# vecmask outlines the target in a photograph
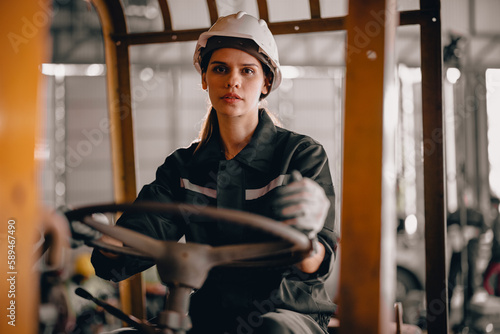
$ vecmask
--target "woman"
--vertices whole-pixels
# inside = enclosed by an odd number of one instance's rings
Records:
[[[326,155],[322,146],[310,138],[275,126],[268,113],[259,107],[259,102],[281,83],[281,75],[276,44],[265,22],[242,12],[219,19],[209,31],[200,35],[194,57],[194,65],[200,73],[203,88],[207,91],[212,105],[202,129],[199,140],[187,148],[178,149],[158,168],[155,181],[143,187],[136,201],[180,202],[241,210],[267,216],[293,226],[314,238],[315,250],[311,255],[296,265],[280,268],[213,268],[202,288],[191,296],[190,316],[193,324],[192,333],[326,333],[326,328],[334,307],[323,285],[332,268],[335,247],[334,226],[334,193]],[[249,242],[264,238],[259,233],[231,225],[191,220],[187,222],[153,214],[125,214],[116,223],[158,239],[177,240],[185,235],[187,241],[209,244],[213,246]],[[121,280],[148,267],[152,263],[121,257],[110,257],[94,250],[93,262],[97,275],[106,279]]]

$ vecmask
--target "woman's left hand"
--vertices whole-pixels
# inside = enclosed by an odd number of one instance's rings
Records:
[[[276,190],[276,197],[272,204],[272,209],[274,214],[274,218],[292,226],[306,233],[310,238],[314,238],[319,231],[323,228],[324,222],[327,216],[330,203],[323,189],[314,181],[308,178],[303,178],[299,171],[292,171],[292,178],[293,182]]]

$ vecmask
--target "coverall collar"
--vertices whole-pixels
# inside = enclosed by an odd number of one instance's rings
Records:
[[[274,144],[276,137],[277,129],[265,110],[259,109],[259,122],[255,131],[250,141],[233,159],[248,166],[263,172],[267,172],[270,170],[274,154]],[[219,129],[217,125],[211,137],[204,147],[193,157],[193,162],[197,164],[217,160],[225,159],[220,141]]]

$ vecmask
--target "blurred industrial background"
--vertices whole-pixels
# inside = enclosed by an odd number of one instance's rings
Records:
[[[442,0],[442,12],[444,133],[436,133],[436,140],[445,140],[446,209],[448,213],[465,212],[454,229],[450,221],[448,247],[449,263],[453,255],[474,242],[475,261],[469,263],[474,273],[469,280],[475,287],[473,296],[466,298],[463,275],[459,273],[450,294],[450,320],[457,332],[462,331],[463,320],[468,317],[470,330],[479,333],[500,333],[500,301],[484,287],[484,276],[491,257],[491,248],[495,238],[494,221],[498,216],[498,205],[490,199],[500,196],[500,19],[500,0]],[[50,32],[53,45],[51,61],[41,67],[46,83],[46,109],[36,147],[36,156],[41,165],[38,177],[41,202],[49,208],[72,207],[114,201],[106,94],[106,66],[100,21],[91,3],[83,0],[53,0]],[[191,64],[195,42],[180,42],[167,45],[131,46],[131,83],[136,159],[137,189],[153,180],[156,169],[170,152],[181,146],[187,146],[196,138],[207,107],[207,96],[200,86],[200,77]],[[403,303],[405,322],[416,324],[425,330],[425,316],[429,306],[424,304],[425,270],[423,234],[424,216],[423,146],[434,143],[422,143],[422,123],[419,25],[398,26],[396,44],[398,96],[397,170],[394,176],[397,186],[397,299]],[[345,32],[276,35],[284,79],[279,91],[268,98],[268,108],[277,115],[284,127],[312,136],[324,145],[327,150],[337,195],[342,191],[342,136],[345,72]],[[157,0],[122,0],[130,32],[161,31],[162,21]],[[174,29],[209,28],[210,20],[205,0],[168,0]],[[270,22],[309,19],[309,3],[305,0],[268,0]],[[88,248],[71,251],[72,264],[61,277],[72,284],[82,283],[92,277],[91,268],[86,267]],[[256,1],[238,0],[217,0],[220,16],[243,10],[258,17]],[[322,0],[321,17],[334,17],[347,15],[347,0]],[[96,332],[106,326],[110,328],[120,325],[102,315],[85,331]],[[418,9],[418,1],[399,0],[399,11]],[[150,312],[155,313],[155,296],[163,291],[151,289],[148,307]],[[116,287],[101,286],[99,291],[114,301]],[[471,224],[467,209],[480,214],[483,220]],[[339,287],[334,276],[331,285],[333,299]],[[340,196],[337,196],[337,220],[340,220]],[[86,315],[83,306],[79,306],[81,315]],[[474,227],[465,231],[468,224]]]
[[[64,204],[77,205],[112,199],[109,151],[106,124],[106,103],[104,49],[99,19],[92,6],[86,1],[55,0],[51,31],[53,43],[52,64],[44,64],[43,71],[48,81],[46,129],[38,151],[46,166],[42,177],[45,203],[57,206]],[[442,1],[442,29],[446,80],[444,94],[446,111],[447,136],[461,135],[448,150],[448,204],[451,211],[457,208],[460,177],[474,202],[486,209],[490,191],[500,193],[498,163],[494,161],[495,127],[494,109],[498,100],[498,68],[500,60],[499,38],[500,24],[493,16],[500,6],[497,1]],[[180,146],[186,146],[196,137],[206,108],[206,96],[200,86],[200,79],[192,64],[193,42],[179,42],[166,45],[131,46],[132,88],[138,155],[138,186],[152,180],[156,168],[168,153]],[[285,35],[277,36],[281,62],[284,68],[285,83],[278,93],[269,97],[268,105],[286,127],[312,135],[326,146],[337,187],[340,191],[341,130],[345,57],[345,32]],[[400,163],[397,177],[401,184],[402,214],[418,214],[420,185],[418,173],[420,148],[414,146],[420,135],[418,120],[420,111],[419,98],[419,26],[398,27],[397,54],[400,95]],[[155,31],[160,29],[162,22],[157,1],[123,0],[130,32]],[[167,1],[174,15],[172,24],[174,29],[210,27],[206,1]],[[306,19],[308,15],[308,1],[276,1],[269,2],[270,21]],[[217,2],[219,14],[225,15],[242,9],[258,17],[256,1],[222,0]],[[321,1],[322,18],[346,15],[346,1]],[[398,10],[418,9],[418,1],[401,0]]]

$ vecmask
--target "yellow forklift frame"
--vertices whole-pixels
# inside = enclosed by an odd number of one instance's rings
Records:
[[[342,216],[341,220],[342,242],[339,301],[340,307],[340,333],[387,333],[392,313],[392,288],[394,284],[394,265],[390,259],[395,249],[394,226],[389,222],[395,209],[391,204],[395,191],[391,184],[390,137],[394,130],[391,126],[391,110],[397,102],[391,99],[394,88],[393,74],[395,65],[394,54],[395,33],[397,25],[420,24],[420,35],[422,82],[423,132],[424,151],[426,275],[426,291],[427,306],[446,302],[442,295],[446,291],[444,182],[443,165],[443,142],[438,138],[442,133],[442,68],[441,43],[440,0],[420,0],[420,10],[397,12],[395,0],[349,0],[347,16],[332,18],[321,18],[320,0],[309,0],[311,18],[307,20],[280,22],[270,22],[267,0],[257,0],[259,17],[267,21],[273,34],[288,34],[347,30],[346,65],[346,88],[344,126]],[[92,0],[102,24],[108,73],[108,106],[111,129],[115,201],[134,201],[136,195],[131,103],[129,46],[135,45],[196,40],[205,29],[172,30],[172,15],[166,0],[159,1],[164,27],[162,32],[128,33],[123,9],[119,0]],[[144,309],[142,288],[138,279],[121,287],[123,309],[141,318]],[[428,334],[448,333],[447,305],[438,314],[428,313]],[[379,32],[362,45],[356,41],[356,27],[366,27],[377,23]],[[215,0],[206,0],[212,25],[219,16]]]
[[[395,216],[395,193],[394,168],[391,143],[395,129],[394,121],[391,116],[398,103],[394,98],[395,85],[394,80],[395,65],[394,52],[396,26],[401,25],[419,25],[422,81],[424,194],[425,208],[426,290],[427,308],[436,312],[427,312],[427,333],[432,334],[448,333],[448,322],[445,253],[446,238],[445,231],[442,89],[441,13],[440,0],[420,0],[419,10],[397,12],[395,0],[348,0],[348,14],[342,17],[321,18],[320,0],[309,0],[310,20],[270,22],[267,0],[256,0],[260,18],[266,20],[273,34],[289,34],[346,30],[347,34],[346,61],[346,88],[344,118],[343,185],[341,216],[341,256],[339,300],[339,333],[391,333],[390,323],[393,319],[393,289],[395,282],[395,263],[391,260],[395,249],[395,226],[391,221]],[[25,320],[36,319],[37,296],[30,271],[31,248],[24,244],[31,242],[30,234],[36,229],[37,204],[34,160],[37,113],[38,80],[37,67],[45,58],[49,30],[40,28],[31,40],[17,39],[19,50],[11,48],[2,52],[2,76],[12,83],[1,87],[2,108],[1,115],[10,123],[8,128],[0,118],[0,148],[4,161],[0,170],[0,190],[2,227],[16,220],[16,234],[29,236],[18,243],[18,328],[22,334],[36,331],[36,323]],[[196,40],[205,29],[173,30],[171,17],[176,15],[170,11],[167,0],[158,0],[164,25],[162,32],[130,33],[120,0],[91,0],[100,18],[104,40],[107,71],[108,108],[110,121],[115,202],[130,202],[136,198],[136,183],[132,124],[129,46]],[[3,23],[0,32],[10,38],[20,29],[19,18],[40,16],[40,6],[49,6],[49,0],[1,2]],[[120,288],[124,312],[144,318],[144,294],[140,279],[129,279]],[[212,25],[219,16],[216,0],[206,0]],[[356,38],[356,30],[374,28],[368,41],[361,43]],[[7,245],[6,227],[0,233],[1,245]],[[20,209],[17,217],[8,217],[10,207]],[[10,330],[3,319],[0,328]],[[5,262],[2,266],[2,276],[7,272]],[[26,79],[19,87],[18,76]],[[2,278],[2,295],[7,283]],[[6,305],[2,296],[2,309]]]

